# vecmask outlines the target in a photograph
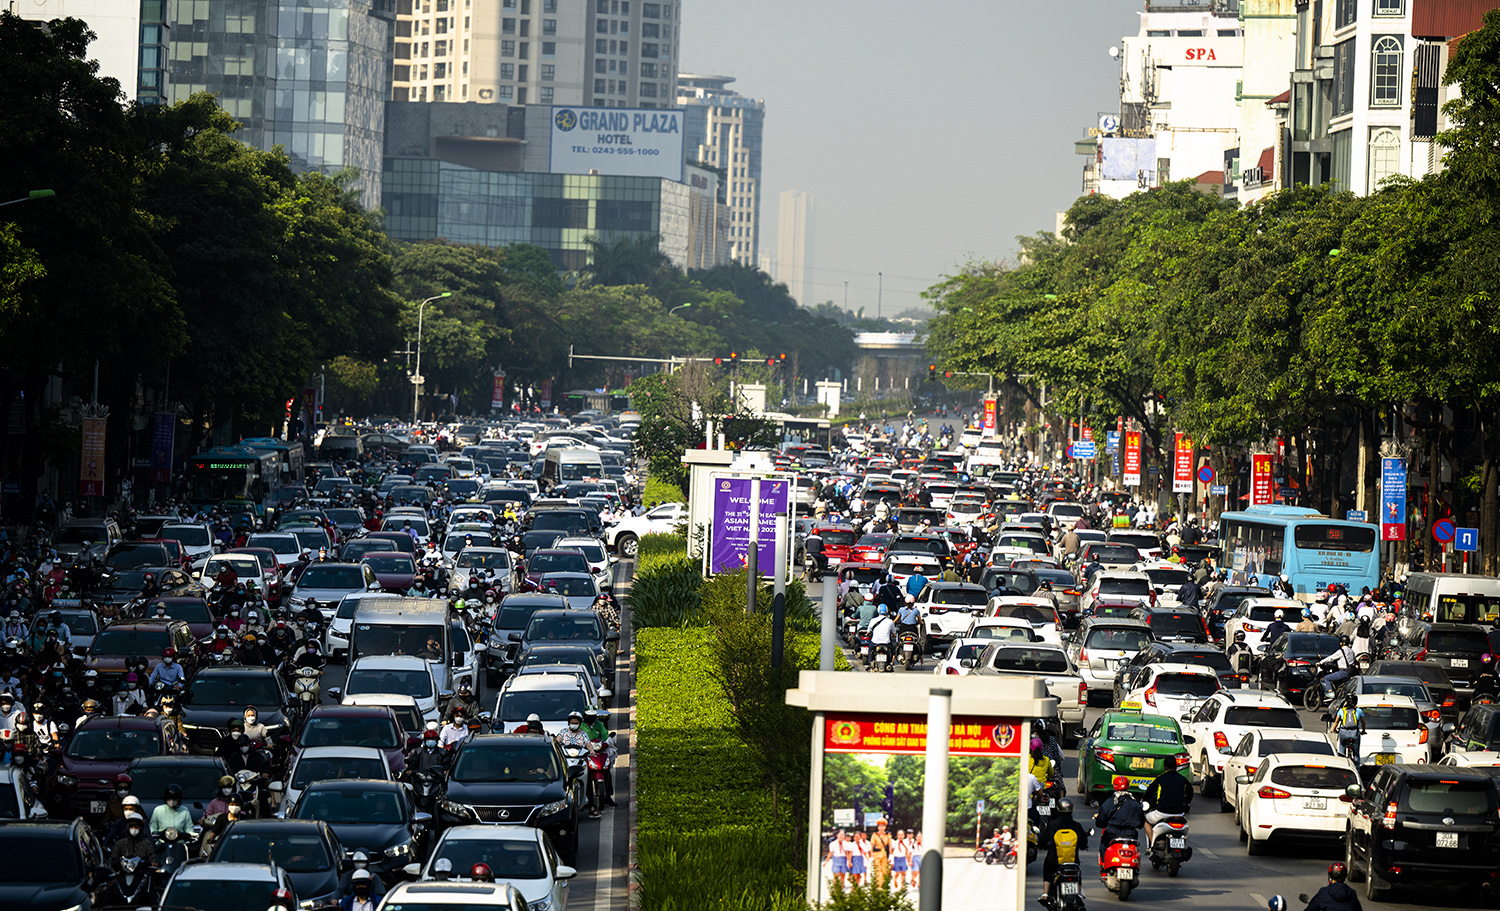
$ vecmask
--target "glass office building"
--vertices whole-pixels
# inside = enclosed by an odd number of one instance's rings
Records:
[[[359,171],[355,185],[367,206],[379,205],[384,118],[389,72],[385,57],[395,12],[388,0],[178,0],[171,4],[170,91],[173,102],[204,91],[218,95],[221,106],[244,125],[236,138],[261,149],[283,146],[296,169],[335,172],[348,167]]]

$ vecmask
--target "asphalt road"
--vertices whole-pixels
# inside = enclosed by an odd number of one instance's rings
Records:
[[[1175,879],[1146,867],[1129,900],[1130,904],[1165,908],[1266,909],[1271,896],[1281,894],[1294,909],[1306,906],[1297,901],[1299,893],[1313,894],[1326,883],[1327,865],[1343,857],[1342,843],[1324,848],[1304,846],[1272,847],[1270,855],[1251,858],[1239,840],[1232,813],[1219,813],[1217,800],[1198,797],[1189,818],[1189,842],[1195,853]],[[1475,896],[1454,890],[1399,890],[1392,894],[1393,901],[1376,905],[1360,895],[1363,906],[1402,911],[1421,908],[1473,908],[1481,905]],[[1085,898],[1096,904],[1118,900],[1097,880],[1097,867],[1085,862]],[[1062,776],[1072,790],[1077,774],[1077,751],[1066,750]],[[1040,896],[1039,862],[1031,865],[1027,895]],[[1322,725],[1315,713],[1302,711],[1304,728],[1321,731]],[[936,661],[929,655],[922,668],[909,672],[899,667],[893,673],[933,673]],[[1076,795],[1075,819],[1093,818]],[[863,672],[854,651],[839,644],[857,672]],[[1104,709],[1092,707],[1086,714],[1085,726],[1091,725]],[[810,586],[809,597],[821,599],[821,586]],[[967,892],[972,877],[961,872],[957,873]],[[1097,841],[1092,838],[1088,858],[1097,857]],[[967,903],[953,907],[975,907]]]

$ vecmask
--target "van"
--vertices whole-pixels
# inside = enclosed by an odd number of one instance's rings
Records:
[[[1453,573],[1414,572],[1407,577],[1403,593],[1403,607],[1400,625],[1405,630],[1413,619],[1420,620],[1426,612],[1432,611],[1431,621],[1439,623],[1460,623],[1492,626],[1500,616],[1500,578]]]
[[[448,616],[448,606],[444,600],[382,596],[374,597],[356,596],[360,598],[351,624],[348,656],[351,664],[362,657],[376,655],[417,655],[427,659],[439,694],[451,694],[461,681],[475,686],[472,668],[458,668]]]
[[[577,448],[546,449],[543,459],[543,479],[545,483],[554,484],[582,480],[595,480],[603,475],[603,467],[600,455],[597,451]]]

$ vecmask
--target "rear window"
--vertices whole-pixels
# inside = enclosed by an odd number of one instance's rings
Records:
[[[1099,595],[1130,595],[1149,596],[1151,592],[1151,586],[1149,580],[1136,578],[1106,578],[1101,580],[1099,587]]]
[[[1187,614],[1168,614],[1154,613],[1149,616],[1148,621],[1154,633],[1159,636],[1184,635],[1195,635],[1202,636],[1203,630],[1201,622],[1197,615]]]
[[[1173,696],[1190,696],[1207,698],[1220,690],[1220,686],[1216,677],[1197,674],[1165,674],[1158,677],[1154,683],[1154,687],[1159,694]]]
[[[1257,605],[1250,608],[1248,615],[1248,619],[1258,622],[1269,622],[1274,620],[1277,611],[1282,611],[1285,615],[1288,611],[1292,611],[1295,609],[1272,605]]]
[[[1138,651],[1146,647],[1151,642],[1151,634],[1145,630],[1134,628],[1119,628],[1115,629],[1097,629],[1090,631],[1085,642],[1086,648],[1103,649],[1116,649],[1130,651]]]
[[[1441,687],[1451,689],[1452,685],[1445,671],[1440,665],[1423,662],[1409,662],[1391,663],[1377,662],[1368,673],[1372,676],[1393,676],[1412,677],[1429,684],[1435,684]]]
[[[1361,694],[1382,695],[1394,695],[1407,697],[1418,703],[1429,702],[1433,701],[1425,685],[1415,683],[1387,682],[1373,682],[1365,680],[1362,687]]]
[[[1415,708],[1400,706],[1370,706],[1363,708],[1366,726],[1371,729],[1392,730],[1416,730],[1419,723],[1419,717]]]
[[[1119,544],[1130,545],[1143,550],[1158,548],[1160,544],[1159,540],[1152,535],[1138,533],[1110,532],[1108,539],[1111,544]]]
[[[1222,652],[1215,650],[1206,650],[1200,652],[1174,651],[1163,657],[1163,661],[1204,666],[1220,672],[1231,672],[1232,668],[1226,655]]]
[[[937,604],[952,605],[979,606],[987,603],[987,593],[977,589],[945,589],[934,592],[934,599]]]
[[[1300,524],[1293,529],[1294,544],[1298,549],[1368,553],[1373,550],[1376,538],[1374,526],[1364,525]]]
[[[1113,741],[1139,742],[1161,744],[1180,744],[1180,734],[1174,729],[1138,722],[1122,722],[1108,725],[1106,739]]]
[[[1258,749],[1260,757],[1280,753],[1305,753],[1325,755],[1335,755],[1332,746],[1325,740],[1307,740],[1272,738],[1262,738],[1259,743]]]
[[[1311,765],[1286,765],[1273,768],[1270,773],[1271,783],[1288,787],[1322,789],[1342,792],[1349,784],[1359,784],[1356,772],[1346,768]]]
[[[1153,585],[1170,588],[1176,588],[1186,583],[1191,577],[1189,573],[1183,570],[1164,568],[1153,568],[1144,570]]]
[[[1300,730],[1304,727],[1297,712],[1294,708],[1232,706],[1227,710],[1223,724],[1250,727],[1283,728]]]
[[[858,534],[851,530],[821,530],[817,533],[826,545],[841,546],[848,546],[854,544],[858,539]]]
[[[1442,653],[1461,652],[1484,653],[1490,651],[1488,639],[1484,633],[1478,631],[1460,630],[1430,630],[1427,645],[1429,651]]]
[[[1133,546],[1103,544],[1091,546],[1089,550],[1090,559],[1096,556],[1101,562],[1120,563],[1133,563],[1140,559],[1139,551]]]
[[[1494,812],[1496,806],[1493,786],[1476,782],[1408,781],[1402,803],[1412,812],[1439,813],[1448,816],[1488,815]]]
[[[891,573],[901,575],[911,575],[919,573],[924,573],[932,568],[929,565],[915,562],[897,561],[893,561],[891,565]]]
[[[1033,673],[1049,673],[1064,674],[1070,671],[1067,659],[1061,652],[1054,649],[1011,647],[998,648],[989,665],[994,669],[1022,671]]]
[[[1050,609],[1029,605],[998,605],[991,611],[990,616],[1012,618],[1022,620],[1028,623],[1050,623],[1056,621],[1055,613]]]
[[[1015,626],[983,626],[972,630],[967,634],[967,638],[985,639],[1024,642],[1037,641],[1037,637],[1029,627]]]

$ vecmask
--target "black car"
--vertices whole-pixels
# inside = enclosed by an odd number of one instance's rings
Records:
[[[349,865],[343,848],[328,823],[314,820],[274,819],[241,819],[230,824],[214,844],[208,862],[271,863],[285,871],[297,896],[304,902],[304,907],[316,907],[338,901],[340,875]]]
[[[1226,619],[1248,598],[1271,597],[1271,592],[1266,588],[1250,586],[1220,586],[1202,607],[1208,624],[1210,638],[1215,642],[1224,643]]]
[[[406,788],[398,782],[364,779],[315,781],[300,793],[290,818],[301,820],[317,820],[330,824],[345,852],[364,851],[369,858],[371,867],[379,871],[398,870],[410,863],[421,863],[430,844],[428,837],[431,820],[430,814],[417,811]]]
[[[1116,675],[1113,704],[1118,705],[1127,693],[1134,689],[1139,672],[1147,665],[1177,663],[1203,666],[1213,670],[1218,678],[1222,689],[1241,689],[1241,681],[1235,673],[1224,652],[1213,646],[1188,643],[1160,642],[1153,641],[1134,655],[1129,661],[1122,663]]]
[[[1467,707],[1467,697],[1472,691],[1472,682],[1482,666],[1481,656],[1490,652],[1490,641],[1486,629],[1478,625],[1442,622],[1430,625],[1417,648],[1414,658],[1443,666],[1460,697],[1460,709]]]
[[[132,778],[132,793],[140,798],[145,816],[149,820],[157,807],[165,803],[164,793],[167,785],[176,784],[181,787],[183,806],[188,809],[194,822],[199,822],[204,814],[204,809],[218,794],[218,782],[228,772],[223,760],[215,756],[172,755],[142,757],[131,761],[125,772]]]
[[[108,879],[103,849],[90,829],[81,819],[68,822],[10,822],[0,825],[0,855],[6,859],[0,877],[0,909],[68,909],[89,907]]]
[[[203,667],[193,677],[182,701],[182,727],[191,748],[199,753],[212,753],[218,748],[231,720],[242,717],[247,707],[255,706],[259,722],[274,730],[268,731],[273,737],[289,733],[294,701],[279,674],[272,668],[249,666]]]
[[[567,599],[560,595],[543,593],[523,593],[508,595],[502,599],[491,624],[491,635],[484,657],[486,682],[494,686],[501,674],[511,672],[520,653],[520,640],[535,613],[541,610],[564,609],[568,607]]]
[[[552,547],[558,540],[568,536],[567,532],[551,529],[527,531],[520,536],[523,553],[523,558],[528,559],[538,551]]]
[[[544,830],[570,864],[577,857],[578,827],[582,797],[582,778],[571,773],[555,740],[547,735],[492,734],[473,736],[463,741],[454,760],[445,793],[439,803],[441,821],[444,827],[470,824],[527,825]]]
[[[1427,887],[1438,886],[1490,889],[1500,877],[1500,782],[1479,769],[1421,764],[1393,764],[1380,767],[1367,786],[1349,785],[1349,795],[1352,799],[1345,849],[1349,883],[1365,883],[1370,902],[1386,900],[1390,888],[1407,885]]]
[[[587,645],[593,648],[601,668],[613,668],[615,664],[615,645],[620,637],[617,631],[608,629],[594,610],[543,610],[535,612],[519,641],[522,654],[533,645],[551,645],[566,644]]]
[[[1294,704],[1299,704],[1304,691],[1313,679],[1318,662],[1339,649],[1339,639],[1331,634],[1307,632],[1289,632],[1271,644],[1259,662],[1259,687],[1264,691],[1275,691]]]
[[[1461,720],[1450,738],[1450,749],[1455,752],[1488,751],[1500,751],[1500,705],[1490,704],[1472,705]]]
[[[1144,621],[1149,625],[1154,638],[1159,641],[1173,641],[1206,644],[1209,638],[1206,622],[1203,616],[1195,610],[1175,608],[1154,608],[1138,607],[1131,611],[1130,618]]]
[[[588,670],[593,680],[596,690],[613,689],[613,667],[606,671],[599,662],[597,651],[587,644],[561,644],[557,645],[532,645],[521,655],[514,669],[518,674],[526,668],[554,665],[579,665]]]
[[[1443,667],[1435,663],[1416,660],[1381,659],[1372,663],[1364,673],[1369,676],[1414,677],[1425,684],[1434,701],[1438,705],[1443,723],[1456,723],[1461,712],[1458,693]]]
[[[578,535],[595,536],[602,535],[603,527],[598,514],[591,509],[578,507],[571,508],[556,508],[534,509],[527,514],[525,521],[526,531],[558,531],[567,536]]]

